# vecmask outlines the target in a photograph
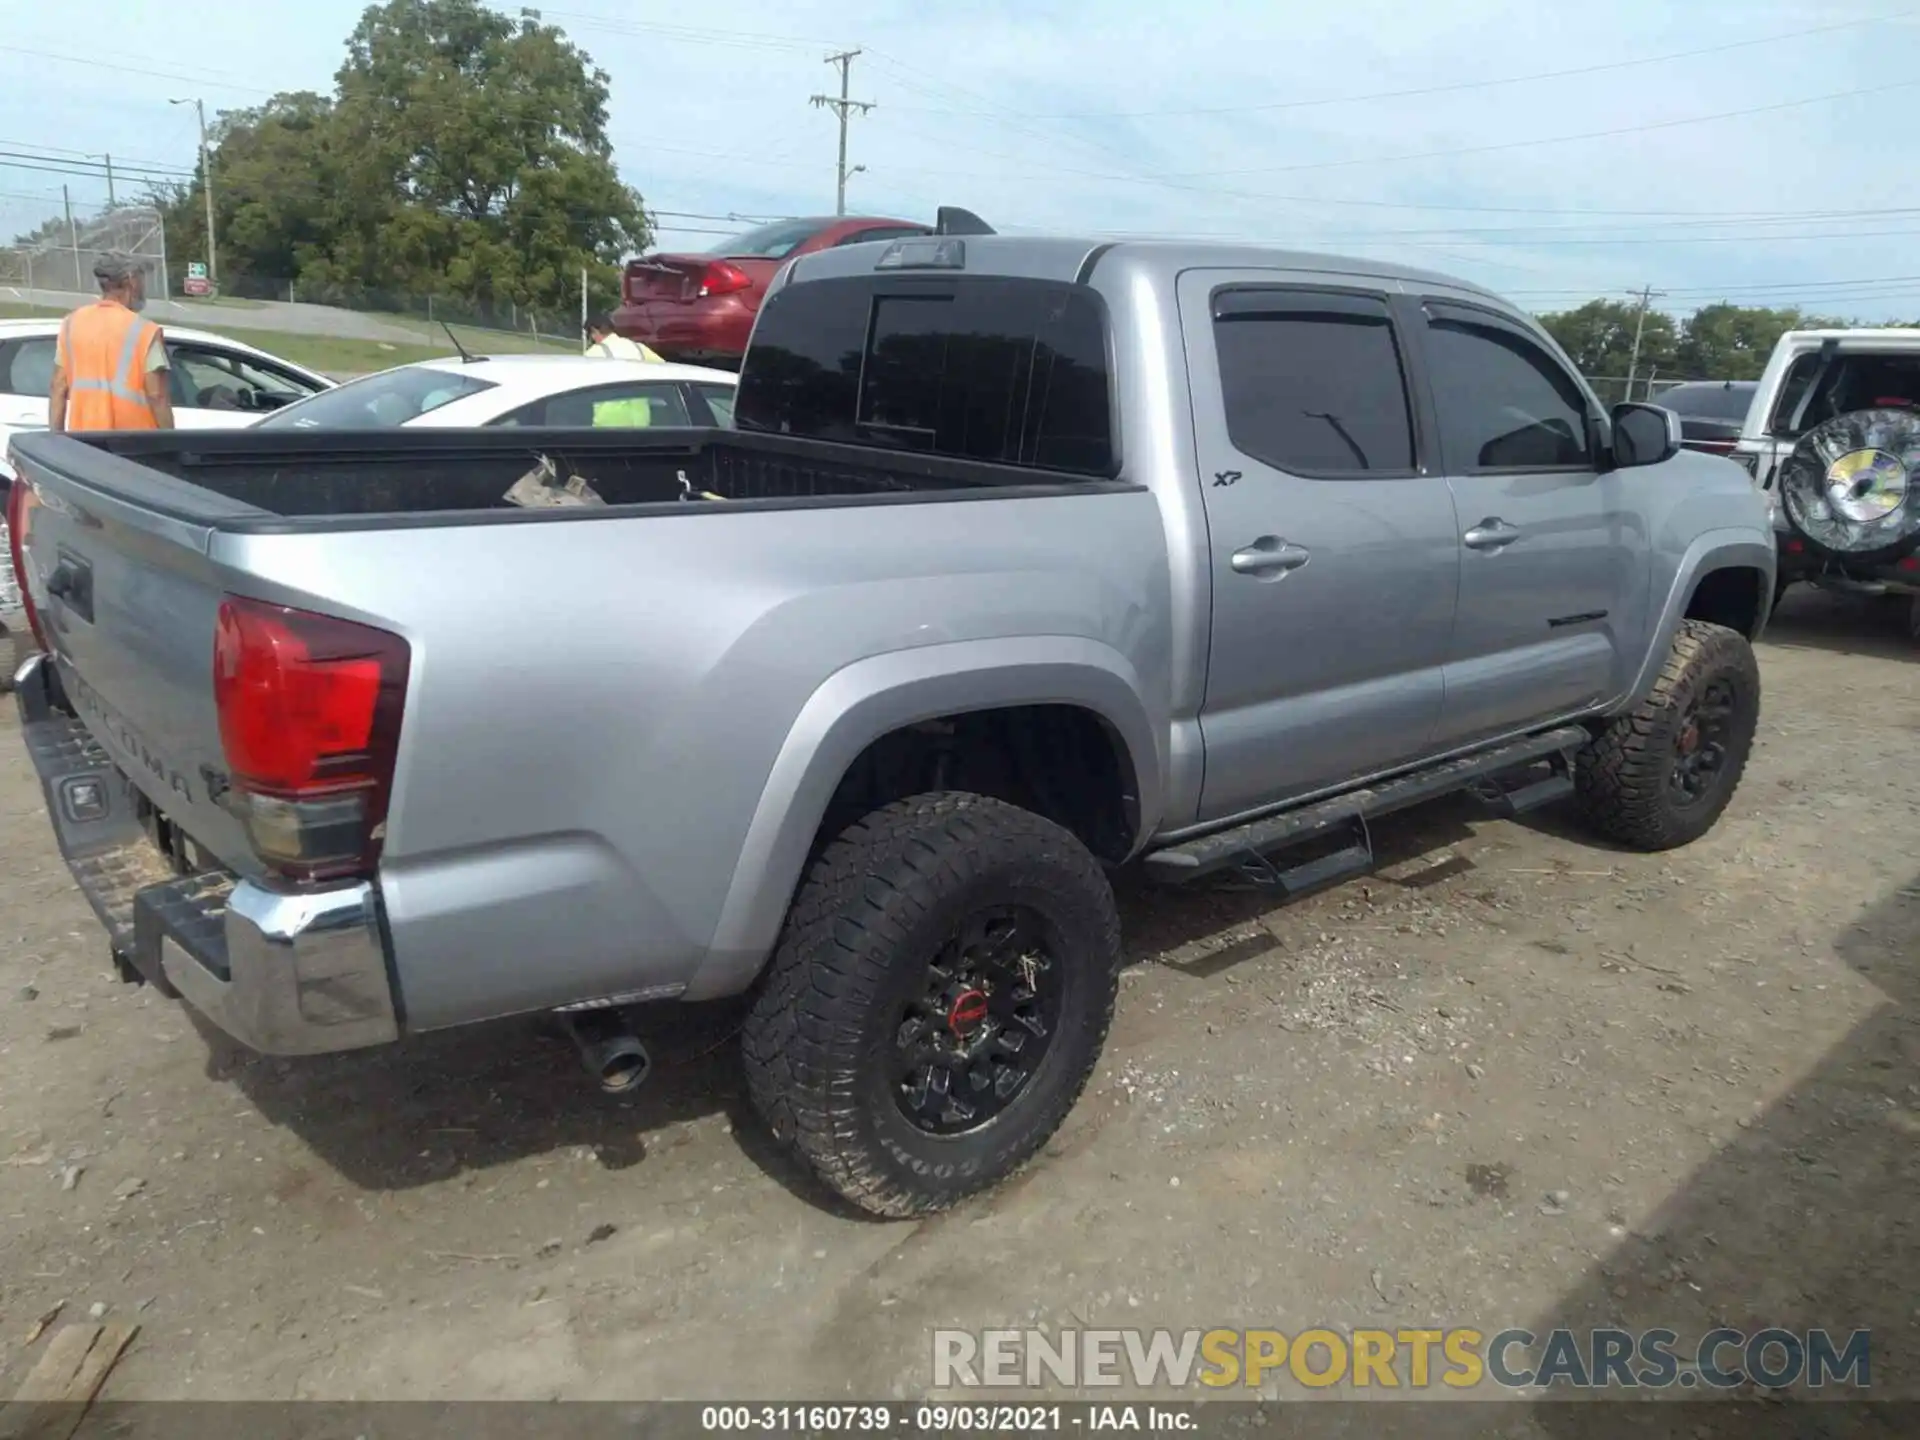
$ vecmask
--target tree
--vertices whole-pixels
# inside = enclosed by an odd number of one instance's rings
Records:
[[[578,305],[581,270],[602,299],[616,292],[621,261],[648,241],[642,198],[619,180],[606,130],[608,76],[533,10],[512,18],[471,0],[389,0],[366,11],[349,39],[331,98],[308,93],[277,96],[262,108],[219,115],[212,134],[223,283],[228,289],[281,291],[354,303],[400,304],[403,296],[461,300],[483,315],[521,305],[566,312]],[[164,198],[174,253],[205,250],[199,177]]]
[[[1639,306],[1616,300],[1596,299],[1572,311],[1540,315],[1539,319],[1585,376],[1624,380],[1633,361],[1635,328],[1639,320]],[[1671,316],[1649,308],[1641,332],[1637,374],[1643,377],[1651,373],[1672,374],[1677,369],[1678,330]]]
[[[1818,328],[1845,323],[1806,315],[1801,310],[1742,307],[1723,302],[1700,308],[1687,321],[1678,357],[1688,376],[1721,379],[1755,379],[1761,374],[1781,335],[1792,329]]]

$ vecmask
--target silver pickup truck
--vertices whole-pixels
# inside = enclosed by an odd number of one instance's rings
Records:
[[[1767,504],[1732,462],[1682,450],[1671,413],[1633,404],[1607,411],[1533,321],[1475,286],[1381,264],[1257,249],[1017,238],[970,232],[831,249],[787,266],[758,317],[730,431],[306,431],[22,437],[14,443],[13,556],[45,651],[21,668],[17,702],[60,843],[121,964],[262,1052],[338,1051],[517,1013],[561,1012],[610,1088],[637,1082],[647,1062],[625,1016],[642,1002],[751,995],[742,1041],[751,1094],[772,1131],[831,1188],[877,1214],[923,1214],[997,1182],[1036,1152],[1075,1104],[1107,1036],[1123,949],[1108,873],[1125,864],[1175,885],[1231,874],[1291,895],[1365,869],[1369,817],[1448,791],[1471,790],[1505,813],[1565,798],[1615,843],[1657,851],[1706,833],[1737,786],[1759,716],[1755,655],[1776,572]],[[502,499],[539,456],[606,502],[527,510]]]

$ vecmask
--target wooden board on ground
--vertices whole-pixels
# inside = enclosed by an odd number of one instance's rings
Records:
[[[11,1401],[0,1412],[0,1440],[66,1440],[74,1433],[110,1371],[136,1335],[137,1325],[67,1325],[57,1332]]]

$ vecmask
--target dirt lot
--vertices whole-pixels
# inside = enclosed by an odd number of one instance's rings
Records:
[[[916,1396],[931,1384],[931,1326],[1531,1325],[1872,1327],[1875,1392],[1920,1395],[1920,1032],[1914,1020],[1920,972],[1920,665],[1885,618],[1814,597],[1790,599],[1766,645],[1763,738],[1733,810],[1706,842],[1661,859],[1609,852],[1553,820],[1516,824],[1445,802],[1385,828],[1383,872],[1288,909],[1245,895],[1124,894],[1133,963],[1105,1065],[1047,1157],[999,1194],[925,1224],[873,1223],[829,1208],[757,1141],[721,1011],[654,1031],[663,1067],[647,1092],[622,1102],[597,1095],[559,1044],[517,1024],[348,1059],[289,1064],[247,1056],[206,1037],[178,1006],[110,979],[102,936],[58,859],[8,706],[0,734],[0,1390],[10,1390],[47,1342],[23,1343],[34,1319],[60,1301],[75,1320],[97,1305],[143,1329],[105,1391],[111,1398]]]

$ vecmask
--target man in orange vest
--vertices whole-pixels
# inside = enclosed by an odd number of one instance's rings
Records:
[[[144,266],[126,256],[101,256],[93,270],[102,292],[101,300],[72,311],[61,325],[49,395],[49,428],[55,432],[174,428],[167,358],[159,327],[139,315],[145,304]]]

